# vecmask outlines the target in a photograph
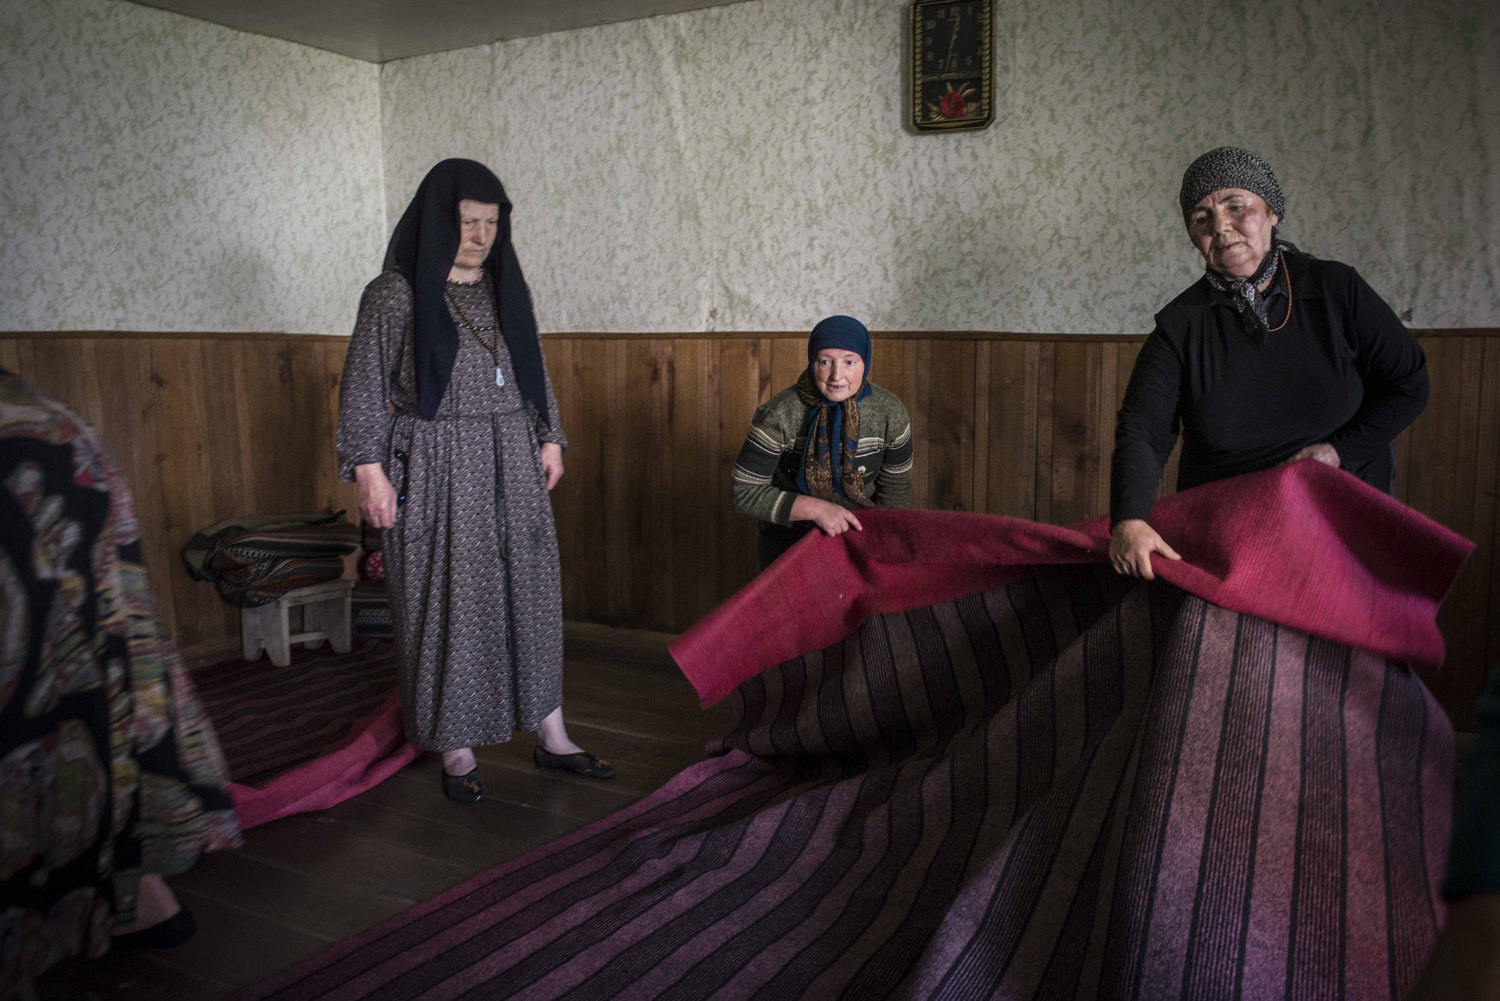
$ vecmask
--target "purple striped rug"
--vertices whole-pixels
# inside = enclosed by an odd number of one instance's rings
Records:
[[[1129,582],[1098,566],[1056,567],[959,599],[868,617],[845,639],[759,672],[732,692],[739,721],[703,761],[630,808],[456,887],[244,995],[249,999],[974,998],[1197,998],[1400,999],[1413,983],[1439,927],[1437,893],[1451,798],[1452,733],[1445,716],[1405,664],[1219,607],[1163,583]]]
[[[315,757],[348,735],[357,722],[370,715],[396,688],[393,643],[385,640],[357,641],[349,653],[339,654],[326,647],[315,650],[294,646],[289,666],[278,668],[265,659],[253,662],[233,659],[193,671],[192,676],[228,760],[231,777],[238,783],[262,781],[281,770]]]

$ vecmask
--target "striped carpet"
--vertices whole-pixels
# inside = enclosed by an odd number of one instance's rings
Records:
[[[1123,580],[1098,564],[1098,543],[1003,519],[874,511],[863,533],[802,543],[673,651],[703,692],[715,687],[706,658],[734,661],[728,638],[820,634],[810,590],[850,576],[886,583],[836,593],[852,607],[902,606],[860,616],[850,631],[738,680],[730,694],[738,721],[701,762],[633,806],[471,880],[247,993],[248,999],[938,998],[1196,998],[1399,999],[1414,982],[1439,927],[1437,897],[1451,804],[1452,733],[1445,716],[1404,662],[1205,600],[1187,587]],[[1355,588],[1365,613],[1403,643],[1422,634],[1466,548],[1438,526],[1411,521],[1407,534],[1381,536],[1377,586]],[[1253,591],[1236,572],[1265,539],[1218,537],[1182,549],[1197,573]],[[987,545],[1037,557],[1003,583],[929,602],[920,597],[964,578]],[[1369,599],[1407,572],[1405,554],[1440,571],[1382,604]],[[1295,521],[1338,516],[1285,498],[1310,495],[1295,478],[1273,506]],[[808,611],[779,622],[763,615],[773,599]],[[1319,549],[1320,575],[1358,549]],[[1263,578],[1263,589],[1303,588],[1285,574]],[[1325,599],[1307,591],[1299,598],[1318,615]],[[1353,628],[1341,614],[1328,631]]]
[[[339,655],[326,647],[315,650],[294,646],[288,667],[276,667],[264,659],[252,663],[237,658],[195,670],[192,676],[228,760],[231,777],[238,783],[260,782],[285,769],[319,755],[349,735],[357,723],[370,715],[396,688],[392,642],[384,640],[357,641],[349,653]]]

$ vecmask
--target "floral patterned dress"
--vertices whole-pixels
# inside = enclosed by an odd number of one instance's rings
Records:
[[[9,373],[0,373],[0,997],[7,997],[63,957],[100,956],[109,948],[111,927],[133,920],[140,876],[181,874],[193,867],[204,852],[239,845],[239,825],[227,791],[227,770],[214,732],[155,613],[145,574],[131,498],[114,459],[93,431],[62,404]]]
[[[353,480],[356,465],[380,461],[401,498],[394,526],[385,530],[382,549],[392,612],[406,739],[423,750],[442,751],[506,742],[517,731],[534,731],[562,702],[563,636],[559,547],[539,449],[544,441],[567,447],[550,378],[543,369],[548,415],[538,414],[523,398],[499,324],[493,294],[483,285],[449,285],[450,313],[461,333],[452,373],[434,420],[422,419],[418,410],[412,327],[413,299],[410,284],[398,273],[389,270],[367,285],[349,348],[340,389],[338,444],[341,477]]]

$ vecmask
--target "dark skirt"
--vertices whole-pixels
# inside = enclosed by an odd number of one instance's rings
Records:
[[[810,522],[801,522],[788,526],[784,526],[770,522],[762,522],[758,539],[758,547],[761,570],[765,569],[805,535],[816,526]]]

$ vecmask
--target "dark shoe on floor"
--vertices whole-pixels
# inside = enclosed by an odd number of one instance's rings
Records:
[[[484,783],[476,768],[467,773],[459,776],[443,773],[443,787],[447,797],[456,801],[473,803],[483,799],[486,791]]]
[[[114,946],[125,947],[161,949],[173,948],[186,942],[194,933],[196,929],[195,919],[186,907],[182,907],[173,916],[155,924],[134,932],[112,936]]]
[[[534,752],[534,762],[537,768],[565,770],[596,779],[609,779],[615,775],[615,770],[606,762],[583,751],[570,754],[553,754],[544,750],[539,745]]]

